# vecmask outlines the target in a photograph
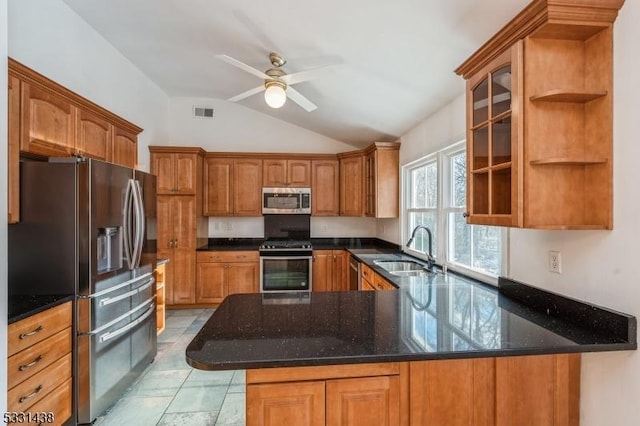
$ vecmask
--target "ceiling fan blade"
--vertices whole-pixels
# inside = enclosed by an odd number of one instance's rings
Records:
[[[310,101],[299,92],[290,86],[288,86],[286,90],[287,96],[293,101],[308,112],[310,112],[318,108],[317,106]]]
[[[258,93],[265,90],[264,84],[259,86],[254,88],[228,99],[228,101],[235,102],[236,102],[243,99]]]
[[[332,66],[327,66],[285,75],[280,78],[289,85],[311,80],[334,73],[337,67],[338,66],[330,65]]]
[[[264,73],[250,66],[227,55],[216,55],[216,59],[217,58],[254,75],[257,77],[264,79],[270,79],[270,77]]]

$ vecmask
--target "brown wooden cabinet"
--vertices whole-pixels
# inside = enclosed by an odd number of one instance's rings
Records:
[[[151,158],[152,168],[157,175],[157,193],[171,195],[195,195],[197,187],[200,183],[198,181],[198,173],[199,165],[203,151],[197,149],[193,152],[168,152],[158,151],[161,147],[155,147]]]
[[[364,212],[363,207],[363,180],[364,158],[361,152],[357,152],[344,154],[340,157],[340,185],[339,189],[340,199],[340,216],[362,216]]]
[[[417,426],[438,424],[455,425],[515,425],[578,426],[579,419],[580,354],[561,354],[554,355],[490,358],[481,358],[466,360],[419,361],[410,363],[410,412],[411,424]],[[529,397],[523,398],[523,393]]]
[[[467,210],[469,223],[545,229],[612,229],[612,43],[613,24],[623,0],[612,0],[595,4],[587,0],[578,0],[560,8],[547,4],[532,3],[455,71],[467,80]]]
[[[349,366],[344,365],[319,367],[280,368],[266,370],[247,370],[247,425],[279,425],[283,424],[318,425],[358,425],[367,424],[400,425],[401,398],[407,398],[406,392],[401,387],[399,363],[365,364]]]
[[[30,82],[23,81],[21,87],[21,151],[44,156],[68,156],[75,153],[75,109],[71,101],[61,95]]]
[[[8,153],[7,160],[8,172],[7,203],[8,215],[8,223],[18,223],[20,216],[19,189],[19,162],[20,140],[20,80],[9,73],[8,84]]]
[[[384,218],[391,218],[398,217],[399,211],[400,188],[399,177],[399,150],[400,144],[396,142],[389,143],[377,142],[368,147],[365,152],[364,169],[364,215],[369,217]]]
[[[262,160],[251,158],[227,158],[215,156],[209,156],[205,159],[204,178],[204,215],[209,216],[252,216],[256,217],[262,215]]]
[[[311,164],[312,176],[311,180],[312,209],[312,216],[338,216],[340,213],[340,189],[340,166],[338,160],[312,160]]]
[[[430,360],[394,363],[338,365],[247,370],[247,425],[282,424],[355,425],[368,424],[426,426],[439,425],[505,426],[516,425],[557,426],[575,426],[579,424],[580,354],[559,354],[553,355],[519,356],[465,359]]]
[[[79,155],[111,162],[133,168],[137,166],[137,135],[143,130],[138,127],[47,78],[14,60],[9,58],[9,74],[18,80],[20,94],[19,111],[13,111],[9,121],[19,129],[19,143],[21,153],[45,157]]]
[[[199,148],[183,147],[157,147],[153,146],[149,148],[151,153],[151,171],[158,177],[157,220],[156,226],[158,258],[170,259],[166,266],[167,282],[165,286],[166,303],[169,305],[192,304],[196,303],[196,249],[206,242],[208,232],[206,219],[202,214],[202,188],[198,183],[202,177],[202,155],[204,151]],[[178,190],[191,195],[178,195]],[[169,191],[172,187],[175,191]],[[163,195],[167,193],[175,195]]]
[[[116,126],[114,130],[113,148],[111,161],[114,163],[126,166],[126,167],[135,168],[137,167],[137,135],[129,131],[120,128]]]
[[[196,282],[197,294],[196,303],[219,304],[228,295],[242,293],[255,293],[259,291],[259,257],[257,251],[199,251],[197,255],[197,273]]]
[[[313,250],[312,279],[312,291],[349,291],[348,272],[349,253],[344,250]]]
[[[8,223],[15,223],[19,221],[19,163],[21,154],[30,156],[43,157],[79,155],[132,167],[137,165],[137,136],[142,129],[106,110],[10,58],[9,57],[8,114]]]
[[[89,111],[77,109],[76,114],[76,152],[87,157],[108,161],[112,160],[113,126],[109,121]]]
[[[233,175],[235,183],[233,193],[234,216],[262,216],[262,160],[258,159],[234,159]]]
[[[56,424],[62,424],[72,416],[72,364],[71,360],[72,342],[72,302],[67,302],[9,325],[7,331],[8,335],[7,390],[7,407],[9,412],[36,413],[44,411],[53,413]]]
[[[167,277],[166,270],[167,268],[166,263],[159,263],[156,268],[155,274],[156,282],[156,308],[157,330],[158,335],[165,330],[166,322],[166,289]]]
[[[360,275],[361,286],[360,290],[369,291],[397,290],[398,288],[365,264],[361,264],[361,277]]]
[[[311,187],[311,161],[303,159],[263,159],[263,174],[262,183],[264,187]]]

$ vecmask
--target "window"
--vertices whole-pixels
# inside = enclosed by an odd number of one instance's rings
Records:
[[[464,215],[466,208],[466,152],[463,141],[404,166],[403,173],[405,215],[403,227],[403,241],[407,241],[417,225],[425,225],[433,232],[432,253],[438,263],[481,279],[494,282],[498,275],[503,274],[503,249],[506,245],[507,232],[504,228],[473,225],[467,225]],[[424,253],[428,250],[428,233],[419,229],[410,247],[404,249],[420,257],[425,257]]]

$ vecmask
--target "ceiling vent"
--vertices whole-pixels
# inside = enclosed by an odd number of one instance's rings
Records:
[[[196,118],[208,119],[212,119],[213,117],[214,110],[212,107],[194,106],[193,107],[193,116]]]

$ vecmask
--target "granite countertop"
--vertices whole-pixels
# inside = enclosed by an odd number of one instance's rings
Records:
[[[292,295],[250,294],[228,296],[188,346],[186,353],[187,362],[193,367],[206,370],[215,370],[421,360],[624,350],[636,349],[636,322],[634,317],[548,293],[513,281],[502,280],[499,288],[485,285],[452,273],[417,277],[392,277],[399,291],[323,292]],[[372,251],[378,249],[352,249],[354,255],[369,264],[375,259],[406,255]]]
[[[42,296],[28,295],[13,295],[8,297],[8,324],[10,324],[59,305],[68,301],[73,300],[74,296],[72,295],[46,295]]]
[[[400,246],[375,238],[311,238],[312,245],[314,250],[343,249],[378,250],[397,252]],[[258,250],[260,245],[264,240],[264,238],[209,238],[207,245],[198,248],[198,251],[203,251],[220,250],[224,251],[243,250]]]

